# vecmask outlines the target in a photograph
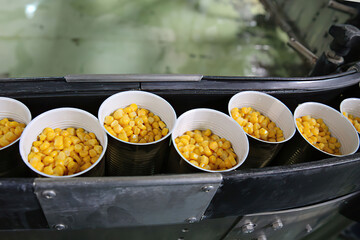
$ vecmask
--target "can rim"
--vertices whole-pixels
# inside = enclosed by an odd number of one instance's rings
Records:
[[[106,99],[103,102],[100,106],[98,112],[98,121],[99,121],[102,128],[106,133],[108,135],[117,141],[127,144],[138,146],[143,146],[155,144],[160,142],[168,138],[172,133],[177,121],[177,118],[176,113],[174,109],[168,101],[167,101],[163,98],[155,94],[148,92],[144,91],[140,91],[133,90],[129,91],[126,91],[120,92],[110,96]],[[106,106],[106,102],[123,94],[125,93],[127,94],[130,93],[139,93],[151,96],[160,99],[166,103],[170,108],[168,109],[171,109],[171,112],[174,118],[174,122],[173,126],[166,135],[159,139],[159,140],[147,143],[135,143],[124,141],[110,134],[104,126],[104,120],[100,118],[100,111],[105,104]],[[150,111],[152,110],[150,109],[146,109]]]
[[[240,95],[249,94],[256,94],[264,96],[270,98],[281,105],[291,116],[293,116],[292,112],[290,110],[283,102],[276,98],[266,93],[261,92],[257,91],[243,91],[236,94],[232,97],[231,98],[228,104],[228,108],[229,116],[236,122],[232,117],[231,113],[230,104],[233,100],[236,97]],[[296,131],[295,125],[287,139],[286,137],[283,141],[275,142],[266,141],[255,137],[245,132],[246,135],[257,141],[267,144],[279,144],[284,143],[290,140],[295,135]]]
[[[246,145],[244,157],[242,161],[238,160],[236,165],[231,168],[223,170],[209,170],[193,165],[190,161],[183,157],[183,156],[179,151],[179,150],[174,143],[175,143],[175,137],[172,133],[171,140],[171,142],[178,154],[182,159],[186,161],[186,163],[193,167],[194,167],[202,171],[214,173],[228,172],[236,169],[242,165],[245,162],[249,152],[249,143],[247,138],[246,137],[245,132],[239,124],[226,114],[222,112],[213,109],[205,108],[195,108],[197,109],[192,109],[183,113],[178,119],[175,124],[174,129],[177,127],[181,119],[188,114],[195,111],[208,111],[216,113],[221,115],[227,118],[232,122],[234,122],[244,136],[246,140]],[[197,129],[200,130],[206,130],[204,129]]]
[[[343,116],[344,111],[345,113],[344,108],[344,104],[348,103],[346,102],[354,101],[358,103],[359,105],[358,104],[359,108],[359,112],[360,110],[360,98],[348,98],[346,99],[345,99],[341,102],[340,107],[340,112]],[[360,131],[357,131],[355,127],[355,131],[356,130],[359,135],[360,133]],[[353,114],[349,112],[348,112],[346,113]],[[348,121],[350,120],[346,118]]]
[[[358,150],[359,146],[359,136],[354,126],[348,121],[345,116],[335,109],[331,107],[321,103],[315,102],[306,102],[299,104],[298,107],[297,107],[294,112],[294,116],[293,120],[296,128],[296,130],[301,136],[310,146],[319,151],[327,155],[334,157],[343,157],[348,156],[353,154]],[[336,114],[342,119],[347,120],[343,123],[347,124],[353,128],[354,132],[355,135],[356,133],[357,141],[357,148],[353,151],[347,154],[343,154],[339,155],[332,154],[317,148],[306,139],[301,133],[296,123],[296,114],[300,106],[301,107],[305,105],[317,105],[325,108],[335,113]]]
[[[107,135],[102,131],[104,134],[104,144],[101,144],[103,150],[98,159],[95,163],[94,163],[88,168],[84,170],[77,173],[71,175],[59,176],[49,175],[39,171],[32,166],[27,159],[27,155],[24,156],[25,152],[21,150],[24,140],[23,135],[24,137],[34,123],[35,124],[37,120],[47,116],[49,114],[51,114],[55,112],[63,111],[67,111],[78,112],[87,116],[91,118],[98,123],[98,119],[92,114],[84,110],[76,108],[64,107],[62,108],[58,108],[47,111],[41,114],[36,117],[28,124],[23,133],[20,139],[19,150],[22,159],[25,164],[33,171],[42,176],[52,178],[69,178],[76,177],[80,175],[84,174],[94,168],[104,157],[107,147],[108,142]],[[68,127],[72,127],[74,126],[70,126]]]
[[[26,125],[24,129],[25,132],[25,129],[32,120],[32,116],[30,111],[28,107],[26,105],[19,101],[15,99],[4,97],[0,97],[0,101],[5,101],[12,102],[18,104],[25,110],[26,114],[25,119],[26,117],[28,121],[25,123]],[[0,148],[0,151],[5,150],[5,149],[10,147],[15,144],[19,141],[23,133],[17,139],[8,145],[4,147]]]

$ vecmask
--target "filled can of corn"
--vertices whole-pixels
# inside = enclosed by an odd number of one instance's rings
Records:
[[[331,157],[341,157],[350,155],[356,152],[359,146],[359,137],[353,125],[340,113],[334,109],[322,103],[311,102],[307,102],[299,105],[295,110],[293,120],[296,126],[297,132],[295,136],[279,154],[276,160],[276,165],[289,165],[297,163],[314,161]]]
[[[106,99],[101,105],[98,112],[98,118],[101,126],[109,136],[109,143],[106,158],[106,175],[113,176],[128,176],[151,175],[162,172],[164,162],[168,157],[170,136],[175,125],[176,119],[176,113],[172,106],[164,99],[152,93],[141,91],[125,91],[113,95]]]
[[[347,98],[342,101],[340,105],[340,111],[350,122],[355,128],[358,133],[360,134],[360,98]]]
[[[172,147],[171,147],[169,160],[167,166],[167,172],[176,173],[187,173],[204,171],[207,172],[226,172],[234,170],[243,164],[248,155],[249,147],[248,139],[240,126],[227,115],[221,112],[212,109],[200,108],[187,111],[180,116],[177,121],[173,132],[171,138]]]
[[[65,178],[81,176],[82,177],[92,177],[103,176],[105,173],[105,154],[108,142],[107,136],[100,125],[98,119],[93,115],[83,110],[75,108],[57,108],[43,113],[39,115],[30,122],[24,131],[20,140],[19,148],[21,157],[23,161],[33,173],[33,175],[54,178]]]
[[[23,165],[19,151],[19,140],[22,133],[27,124],[31,121],[31,113],[25,105],[19,101],[11,98],[0,97],[0,177],[23,177],[27,176],[29,172],[27,168]]]
[[[267,166],[276,156],[279,151],[283,146],[285,142],[289,141],[295,135],[295,126],[293,122],[293,115],[286,105],[274,97],[265,93],[254,91],[246,91],[238,93],[231,98],[228,104],[228,110],[231,117],[236,121],[238,125],[242,127],[247,135],[249,140],[249,153],[248,158],[241,168],[261,168]]]

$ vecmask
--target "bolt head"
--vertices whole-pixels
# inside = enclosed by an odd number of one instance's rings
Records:
[[[195,223],[197,219],[195,218],[197,217],[191,217],[187,219],[186,218],[186,222],[191,223]]]
[[[56,192],[52,190],[46,190],[42,192],[42,196],[46,199],[54,199],[52,198],[56,197]]]
[[[255,227],[255,225],[253,223],[249,222],[242,226],[242,232],[246,234],[252,233],[254,231]]]
[[[283,224],[281,220],[279,219],[277,220],[272,224],[272,228],[276,231],[277,230],[279,230],[283,228]]]
[[[53,227],[57,230],[63,230],[67,228],[67,226],[63,224],[57,224]]]
[[[202,191],[207,192],[209,192],[215,188],[213,187],[215,186],[210,185],[202,187]]]

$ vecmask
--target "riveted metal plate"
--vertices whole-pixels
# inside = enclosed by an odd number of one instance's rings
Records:
[[[340,205],[360,192],[350,194],[340,198],[322,203],[305,207],[281,211],[260,213],[256,214],[246,215],[242,217],[226,236],[223,240],[248,239],[261,239],[265,236],[266,240],[291,239],[295,240],[297,239],[301,239],[316,230],[322,226],[339,213],[339,209]],[[250,223],[254,225],[253,231],[244,231],[244,226]],[[281,228],[277,227],[278,222],[281,222]]]
[[[149,176],[139,177],[115,177],[93,178],[77,178],[58,180],[43,178],[35,179],[35,192],[48,222],[49,226],[53,227],[59,224],[65,225],[67,229],[98,228],[151,225],[185,223],[191,218],[196,222],[200,220],[221,183],[222,179],[221,174],[212,174],[202,173],[200,174]],[[53,192],[50,197],[46,192]]]

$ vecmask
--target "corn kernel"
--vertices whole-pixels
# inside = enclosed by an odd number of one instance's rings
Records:
[[[54,141],[54,145],[55,149],[56,149],[60,150],[64,148],[63,141],[63,136],[59,136],[55,137]]]
[[[88,162],[86,163],[80,167],[80,170],[83,171],[90,167],[92,165],[90,164],[92,163]]]
[[[113,115],[114,119],[115,119],[119,120],[123,115],[124,114],[124,110],[121,108],[120,108],[116,110]]]

